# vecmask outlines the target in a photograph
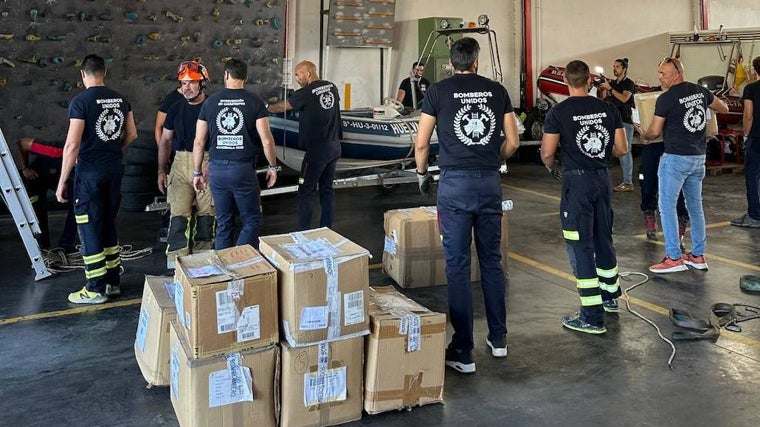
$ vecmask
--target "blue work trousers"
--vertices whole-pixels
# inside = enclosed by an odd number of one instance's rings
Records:
[[[318,190],[320,203],[321,213],[319,227],[331,227],[333,222],[335,206],[333,182],[335,178],[335,172],[337,163],[337,159],[329,161],[310,160],[307,156],[302,163],[301,170],[301,175],[299,182],[297,204],[298,226],[298,230],[306,230],[311,228],[311,222],[313,207],[312,200],[314,195]]]
[[[223,160],[211,160],[209,163],[210,187],[215,206],[217,222],[215,249],[218,250],[240,245],[249,244],[258,249],[262,220],[260,192],[258,180],[253,161]],[[233,244],[234,218],[236,206],[239,212],[242,228],[236,242]]]
[[[454,330],[451,347],[469,352],[473,347],[473,305],[471,275],[471,243],[474,236],[481,274],[481,284],[490,339],[502,339],[506,334],[505,276],[501,263],[502,255],[500,249],[502,209],[501,179],[498,171],[482,170],[442,170],[438,187],[437,211],[445,258],[450,320]]]
[[[748,214],[752,219],[760,220],[760,138],[748,138],[746,143],[745,162],[745,180],[747,192]]]

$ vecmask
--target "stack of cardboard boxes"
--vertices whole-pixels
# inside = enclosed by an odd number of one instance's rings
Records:
[[[248,245],[177,258],[174,279],[147,276],[135,345],[136,359],[149,385],[169,385],[172,404],[181,426],[277,426],[328,426],[361,419],[363,406],[369,414],[442,401],[446,316],[431,312],[389,288],[369,289],[368,251],[327,228],[261,238],[261,253]],[[367,365],[364,370],[365,344]]]
[[[328,426],[361,419],[363,394],[363,336],[369,332],[368,299],[369,282],[368,271],[369,251],[329,229],[323,228],[288,234],[261,237],[260,252],[277,268],[280,288],[280,311],[283,335],[282,351],[281,392],[282,397],[280,419],[282,426]]]
[[[252,246],[245,245],[217,251],[179,257],[175,265],[175,304],[177,316],[170,331],[170,397],[181,426],[240,426],[244,425],[277,426],[279,357],[278,304],[276,271]]]

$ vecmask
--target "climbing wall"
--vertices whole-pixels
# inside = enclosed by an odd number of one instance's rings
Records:
[[[64,140],[67,128],[67,107],[70,100],[83,90],[78,66],[86,54],[97,54],[106,58],[108,70],[106,84],[125,95],[132,105],[139,130],[152,131],[157,108],[165,94],[177,86],[176,66],[185,59],[197,59],[208,67],[211,75],[210,94],[222,88],[223,61],[229,58],[241,59],[249,63],[249,81],[247,88],[266,100],[278,94],[281,85],[286,0],[2,0],[0,4],[0,109],[0,125],[10,141],[25,136]]]

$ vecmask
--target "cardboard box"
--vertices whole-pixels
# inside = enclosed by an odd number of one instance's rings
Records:
[[[204,358],[234,351],[270,346],[279,342],[277,285],[276,271],[250,244],[216,251],[178,257],[174,276],[178,284],[175,289],[175,300],[179,320],[185,327],[194,358]]]
[[[384,221],[385,239],[383,257],[383,270],[403,288],[412,288],[443,285],[447,283],[445,271],[445,261],[438,223],[436,206],[423,207],[392,210],[385,212]],[[501,240],[502,264],[504,271],[508,272],[508,230],[507,215],[505,211],[501,223]],[[473,238],[471,250],[471,281],[480,281],[480,270]]]
[[[170,346],[170,321],[176,320],[176,311],[173,299],[175,285],[173,279],[165,277],[151,276],[146,276],[143,293],[134,348],[137,362],[143,376],[150,386],[168,386],[170,379],[170,366],[169,362]]]
[[[281,414],[280,414],[281,427],[298,426],[329,426],[359,420],[362,414],[363,348],[363,337],[358,337],[318,344],[314,346],[304,347],[292,347],[285,343],[282,344]]]
[[[657,98],[664,92],[658,91],[656,92],[638,93],[634,95],[634,101],[642,130],[648,130],[653,120]],[[706,137],[716,135],[718,132],[717,113],[708,108],[710,116],[707,124]],[[662,142],[663,138],[662,135],[656,139],[650,140],[650,142]]]
[[[193,359],[192,349],[184,333],[184,328],[174,320],[171,330],[171,375],[170,398],[181,427],[210,426],[219,427],[268,426],[277,427],[277,416],[279,408],[279,347],[275,345],[263,348],[204,359]]]
[[[443,402],[446,335],[446,315],[431,311],[399,293],[391,286],[370,288],[370,322],[371,334],[366,338],[365,392],[364,409],[371,414],[434,403]]]
[[[284,339],[293,347],[311,345],[328,340],[333,340],[366,335],[369,331],[368,303],[367,298],[369,278],[368,265],[369,251],[327,228],[322,228],[288,234],[260,237],[260,252],[277,268],[280,287],[280,310]]]

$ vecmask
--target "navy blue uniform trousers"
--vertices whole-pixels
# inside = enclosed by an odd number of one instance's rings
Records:
[[[602,301],[619,297],[621,293],[619,287],[617,265],[611,230],[611,197],[612,189],[609,174],[606,168],[587,171],[581,170],[567,170],[563,172],[560,212],[563,234],[570,263],[574,274],[581,301],[581,318],[587,323],[598,326],[603,325],[603,314]]]
[[[297,204],[298,230],[306,230],[311,228],[311,221],[313,208],[312,200],[314,195],[318,190],[319,196],[321,213],[319,227],[331,227],[334,219],[334,193],[333,182],[335,178],[335,172],[337,163],[337,159],[329,161],[314,160],[307,155],[302,163],[301,170],[301,177],[299,181]]]
[[[86,286],[87,290],[103,294],[106,289],[106,283],[117,287],[120,283],[120,263],[117,232],[115,220],[118,212],[121,199],[121,186],[122,170],[90,171],[83,171],[77,167],[75,176],[74,195],[75,193],[74,211],[81,243],[81,251],[85,265]]]
[[[473,347],[473,305],[471,275],[471,243],[474,236],[481,274],[481,284],[490,339],[499,339],[506,335],[505,277],[501,262],[500,246],[502,209],[501,179],[498,171],[441,170],[438,188],[437,211],[445,258],[448,287],[449,315],[454,331],[450,347],[469,352]]]
[[[641,154],[640,177],[639,182],[641,193],[641,203],[640,207],[642,212],[650,211],[653,212],[658,209],[658,171],[660,160],[664,151],[664,142],[657,142],[642,145]],[[682,190],[678,196],[676,209],[679,219],[688,220],[688,212],[686,208]]]
[[[240,245],[249,244],[258,249],[262,219],[259,183],[253,161],[249,160],[211,160],[209,164],[210,186],[216,212],[217,224],[215,244],[215,249],[218,250]],[[239,212],[242,228],[235,244],[233,244],[234,216],[236,206]]]

